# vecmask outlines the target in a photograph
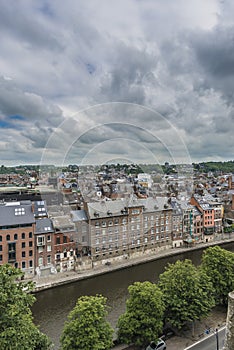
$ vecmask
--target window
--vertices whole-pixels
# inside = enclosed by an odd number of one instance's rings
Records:
[[[10,235],[7,235],[6,238],[7,241],[11,240],[10,239]]]
[[[45,245],[45,236],[38,236],[37,239],[37,246],[41,246]]]
[[[25,233],[22,233],[21,236],[22,239],[25,239]]]
[[[8,262],[15,262],[16,258],[16,243],[9,243],[8,246]]]
[[[41,266],[43,265],[43,257],[39,257],[38,260],[38,265]]]
[[[0,243],[2,240],[2,236],[0,234]]]
[[[56,237],[56,244],[60,244],[60,237]]]
[[[22,242],[21,246],[23,247],[21,248],[25,248],[26,244],[25,242]]]
[[[21,215],[25,215],[25,208],[16,208],[15,210],[15,214],[16,216]]]
[[[45,231],[50,231],[51,229],[51,227],[49,226],[45,227],[44,228]]]
[[[26,268],[26,262],[22,262],[22,269]]]
[[[38,248],[38,252],[41,253],[43,252],[43,246],[39,246]]]
[[[140,210],[138,209],[133,209],[132,212],[132,214],[140,214]]]
[[[47,252],[51,252],[52,248],[51,245],[47,245]]]
[[[22,251],[22,257],[25,257],[26,256],[26,252],[24,251]]]
[[[4,260],[2,259],[2,255],[0,255],[0,261]]]
[[[18,238],[17,232],[15,235],[14,233],[14,240],[17,240]]]
[[[63,243],[67,243],[67,237],[65,236],[63,236]]]
[[[0,245],[0,251],[2,251],[2,245]]]
[[[33,261],[31,259],[29,262],[29,267],[33,267]]]
[[[83,244],[86,240],[86,236],[82,236],[82,242]]]
[[[33,242],[31,241],[29,241],[29,247],[32,247],[33,246]]]
[[[49,254],[47,257],[47,264],[51,264],[51,256]]]
[[[32,232],[29,232],[29,238],[32,238]]]
[[[33,256],[33,251],[31,250],[29,250],[29,256]]]

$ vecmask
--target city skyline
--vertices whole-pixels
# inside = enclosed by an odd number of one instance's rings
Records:
[[[143,164],[148,163],[163,164],[167,161],[172,164],[212,161],[226,161],[233,158],[233,130],[234,108],[233,104],[234,82],[234,25],[233,16],[234,4],[230,1],[209,0],[205,2],[180,0],[174,2],[129,0],[116,3],[105,1],[74,2],[24,1],[14,2],[10,0],[1,4],[0,25],[2,33],[0,63],[0,135],[1,163],[7,166],[27,164],[103,164],[122,159],[129,163]]]

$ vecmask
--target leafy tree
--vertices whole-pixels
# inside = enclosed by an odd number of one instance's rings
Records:
[[[129,297],[126,303],[126,312],[119,317],[117,327],[118,325],[118,339],[122,342],[129,344],[134,344],[139,346],[146,345],[151,340],[157,338],[162,330],[163,324],[164,307],[163,296],[157,285],[150,282],[135,282],[134,284],[128,287]]]
[[[218,246],[213,246],[215,247],[210,247],[203,252],[202,258],[202,262],[201,266],[205,273],[210,276],[213,285],[216,303],[221,304],[227,305],[228,299],[228,293],[234,290],[234,253],[226,250]]]
[[[160,275],[159,280],[159,286],[163,293],[163,296],[166,307],[165,314],[165,322],[166,322],[179,329],[183,327],[188,321],[198,320],[208,315],[211,309],[215,305],[212,290],[212,284],[209,278],[202,269],[201,271],[195,267],[190,260],[186,259],[184,262],[179,260],[174,264],[170,264],[166,267],[165,272]]]
[[[33,289],[33,284],[29,282],[19,282],[23,274],[20,270],[15,268],[10,265],[2,265],[0,268],[0,346],[1,350],[11,350],[15,349],[20,350],[45,350],[51,348],[51,343],[47,337],[39,331],[39,330],[34,324],[32,314],[30,308],[35,301],[35,297],[29,293]]]
[[[110,325],[105,319],[107,315],[106,306],[106,298],[100,295],[94,296],[83,296],[78,299],[75,307],[68,316],[68,320],[65,324],[60,340],[61,340],[61,350],[86,350],[90,349],[95,350],[107,350],[111,348],[113,344],[112,340],[113,330]]]

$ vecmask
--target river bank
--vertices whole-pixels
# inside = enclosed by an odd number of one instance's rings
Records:
[[[146,263],[152,261],[161,259],[166,257],[179,255],[184,252],[199,250],[209,248],[207,247],[218,245],[222,246],[228,243],[234,242],[234,236],[228,239],[206,243],[201,243],[193,247],[187,247],[173,248],[151,253],[149,252],[146,254],[139,257],[129,258],[120,262],[112,263],[110,265],[94,266],[91,270],[77,271],[69,271],[65,273],[59,273],[47,276],[34,276],[31,280],[35,283],[34,292],[37,292],[63,285],[90,278],[100,275],[109,273],[115,271],[121,270],[133,266]]]

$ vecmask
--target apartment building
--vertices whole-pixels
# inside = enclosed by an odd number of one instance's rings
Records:
[[[54,245],[53,243],[54,239],[54,230],[52,221],[48,218],[42,218],[40,219],[36,219],[35,232],[34,236],[35,240],[35,264],[37,273],[42,274],[47,274],[49,270],[53,269],[54,264],[55,260]]]
[[[57,216],[52,218],[54,229],[55,230],[53,238],[54,239],[53,243],[54,247],[55,260],[54,262],[57,270],[62,272],[73,269],[75,264],[76,254],[76,244],[75,239],[76,233],[75,226],[71,219],[70,215],[66,214],[62,216]]]
[[[96,259],[103,259],[112,256],[127,255],[154,247],[159,247],[169,245],[171,246],[171,226],[172,208],[169,206],[167,198],[162,198],[152,199],[154,198],[140,199],[135,198],[130,200],[123,199],[112,201],[107,201],[86,203],[87,214],[89,226],[90,242],[90,253]]]
[[[202,213],[194,206],[188,203],[184,200],[178,200],[174,198],[171,202],[173,209],[172,217],[173,227],[172,232],[173,230],[173,247],[177,247],[179,242],[180,247],[183,243],[187,244],[191,244],[201,242],[203,239],[203,222]]]
[[[22,269],[26,274],[33,274],[35,269],[34,256],[34,243],[35,221],[34,215],[32,209],[31,201],[19,201],[17,202],[8,202],[0,204],[0,264],[4,264],[9,263],[16,267]]]
[[[211,195],[201,196],[194,194],[191,199],[191,204],[195,205],[200,212],[202,213],[203,221],[203,225],[204,235],[212,235],[215,233],[221,233],[222,231],[222,227],[223,207],[221,203],[220,203],[212,196]],[[205,239],[208,240],[208,238]]]

